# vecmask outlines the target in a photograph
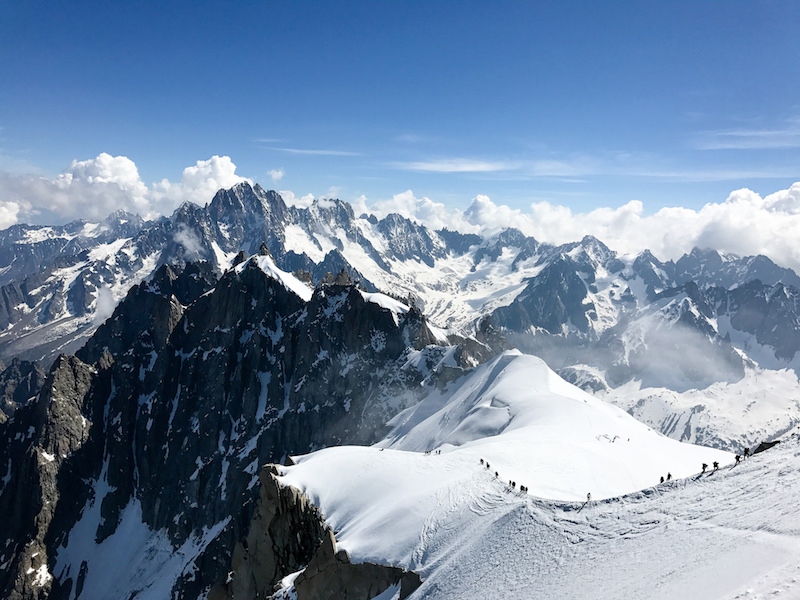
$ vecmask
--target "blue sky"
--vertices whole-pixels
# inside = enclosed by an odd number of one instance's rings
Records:
[[[91,159],[103,152],[132,159],[144,183],[179,179],[184,168],[215,155],[229,155],[239,174],[271,188],[376,201],[410,189],[416,194],[463,210],[477,194],[521,210],[543,200],[580,212],[640,200],[649,214],[666,205],[698,208],[709,202],[722,202],[732,190],[747,187],[763,194],[786,188],[799,179],[800,137],[800,2],[699,2],[226,2],[0,2],[0,169],[14,177],[27,172],[54,177],[74,161]]]

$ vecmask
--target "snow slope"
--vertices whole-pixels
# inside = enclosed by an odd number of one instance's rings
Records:
[[[677,465],[688,458],[726,460],[719,451],[683,446],[630,423],[632,419],[605,412],[561,382],[542,382],[532,360],[505,355],[487,369],[511,369],[506,376],[470,378],[475,385],[490,383],[482,395],[479,388],[470,390],[488,406],[523,379],[514,369],[530,372],[529,402],[509,402],[507,424],[502,433],[482,437],[477,433],[459,446],[443,444],[441,454],[379,447],[342,447],[326,449],[297,459],[298,464],[283,469],[282,481],[305,491],[320,507],[337,534],[338,545],[348,550],[354,561],[376,561],[415,569],[425,581],[412,598],[470,599],[475,598],[736,598],[797,597],[800,590],[800,505],[795,501],[800,490],[800,442],[796,437],[735,467],[729,465],[703,477],[691,476],[599,501],[600,491],[588,505],[575,499],[586,487],[571,483],[588,464],[615,482],[606,487],[623,486],[608,465],[607,447],[626,448],[619,464],[644,464],[648,452],[670,454],[666,458]],[[514,455],[548,434],[552,444],[575,444],[583,453],[582,462],[575,457],[574,471],[547,470],[542,464],[523,473],[524,459],[514,463]],[[405,421],[416,425],[384,442],[396,447],[421,443],[422,438],[410,434],[438,420],[443,426],[442,439],[451,439],[456,428],[443,417],[464,405],[468,392],[461,384],[442,409]],[[610,422],[632,436],[631,441],[593,445],[584,434]],[[526,476],[530,494],[510,489],[507,481],[510,471]],[[577,403],[565,411],[569,418],[547,414],[546,404]],[[561,489],[565,499],[546,500],[536,496],[539,490]],[[487,470],[479,464],[478,456],[488,457],[493,467]],[[537,429],[537,414],[549,425]],[[568,427],[570,419],[582,420]]]
[[[434,391],[421,403],[400,414],[389,424],[395,427],[378,446],[418,452],[436,448],[465,457],[469,465],[484,457],[505,481],[512,480],[526,485],[534,495],[545,498],[580,500],[590,491],[596,499],[615,496],[651,485],[662,475],[684,476],[698,471],[702,462],[729,461],[729,456],[715,450],[676,443],[636,421],[623,411],[584,392],[561,379],[538,358],[511,350],[453,383],[443,392]]]
[[[537,358],[510,352],[479,368],[396,418],[394,431],[374,447],[332,447],[295,459],[297,464],[283,470],[282,481],[303,490],[320,508],[337,534],[339,546],[349,551],[354,561],[375,561],[417,570],[426,581],[415,598],[481,598],[490,592],[504,598],[581,597],[587,594],[564,584],[570,578],[599,581],[605,570],[586,571],[573,561],[584,551],[611,569],[613,557],[630,553],[623,545],[632,539],[644,553],[639,537],[656,533],[672,520],[661,496],[696,489],[726,477],[721,471],[695,484],[675,480],[653,488],[661,475],[693,476],[704,462],[733,463],[731,455],[717,450],[679,443],[656,433],[617,408],[603,403],[561,380]],[[646,577],[637,576],[630,584],[644,598]],[[630,560],[649,560],[653,569],[663,567],[657,556],[631,556]],[[606,529],[594,529],[593,521],[605,518]],[[689,494],[684,513],[699,499]],[[579,512],[589,491],[594,500]],[[530,488],[527,494],[519,491],[520,483]],[[615,592],[602,597],[622,597]],[[488,470],[479,459],[490,462]],[[618,547],[607,546],[617,539]]]
[[[693,389],[683,392],[662,388],[646,388],[635,381],[611,390],[601,396],[604,400],[624,409],[640,421],[674,439],[691,443],[708,445],[737,452],[744,446],[755,447],[759,442],[776,438],[800,424],[800,381],[795,371],[787,369],[776,371],[756,369],[748,371],[744,378],[735,382],[717,382],[704,389]]]

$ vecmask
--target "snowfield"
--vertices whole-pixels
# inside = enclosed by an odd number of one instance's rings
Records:
[[[794,435],[775,448],[735,465],[731,453],[677,442],[654,432],[620,410],[586,394],[561,380],[537,358],[506,352],[395,419],[393,432],[374,447],[334,447],[296,458],[297,465],[282,468],[281,481],[304,491],[321,509],[336,533],[338,545],[348,551],[355,562],[372,561],[415,569],[425,581],[412,598],[735,598],[798,597],[800,593],[800,476],[800,441]],[[675,478],[660,485],[659,478],[669,471]],[[710,470],[700,478],[700,462],[707,462]],[[712,461],[719,461],[721,468],[713,472]]]
[[[631,382],[600,395],[606,401],[627,411],[640,421],[675,439],[683,441],[739,451],[742,445],[756,447],[759,442],[776,438],[800,424],[800,381],[795,371],[788,369],[777,371],[755,369],[749,371],[741,380],[734,382],[716,382],[704,389],[679,392],[670,389],[642,387],[638,382]]]

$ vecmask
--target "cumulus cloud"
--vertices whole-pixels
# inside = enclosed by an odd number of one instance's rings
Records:
[[[54,178],[49,177],[0,173],[0,229],[20,221],[52,223],[75,219],[100,220],[115,210],[122,209],[149,218],[170,213],[185,200],[205,205],[220,188],[227,188],[246,179],[235,174],[235,166],[228,156],[214,156],[184,169],[180,183],[174,183],[165,179],[148,187],[142,180],[135,164],[130,158],[102,153],[95,158],[86,160],[74,160],[64,171]]]
[[[310,193],[303,196],[298,196],[289,190],[284,190],[279,192],[285,203],[289,206],[295,206],[299,208],[308,208],[314,201],[315,197]]]
[[[100,219],[119,208],[145,215],[149,210],[148,187],[141,181],[135,164],[126,157],[114,157],[102,152],[97,158],[83,161],[74,160],[66,170],[54,178],[36,176],[0,174],[0,200],[8,210],[4,212],[6,226],[11,224],[12,216],[16,219],[34,217],[38,214],[44,214],[46,218],[73,219],[77,218]]]
[[[273,182],[279,181],[283,178],[285,174],[284,170],[282,168],[278,169],[269,170],[268,173]]]
[[[201,205],[207,204],[213,197],[218,190],[231,187],[241,182],[251,180],[235,175],[236,166],[228,156],[221,156],[216,155],[207,160],[198,160],[195,165],[184,169],[180,183],[173,183],[166,179],[154,185],[152,190],[153,206],[155,214],[167,214],[186,201]]]
[[[698,210],[679,207],[665,207],[653,214],[646,215],[642,202],[634,200],[618,207],[603,207],[584,213],[577,213],[566,207],[543,202],[534,203],[525,211],[494,203],[488,196],[480,195],[473,199],[466,210],[451,209],[427,198],[417,198],[410,190],[371,204],[362,195],[354,204],[357,214],[368,212],[380,217],[394,212],[436,229],[447,228],[490,236],[508,227],[514,227],[542,242],[559,244],[576,241],[588,234],[596,237],[618,252],[631,255],[648,249],[663,260],[676,259],[696,246],[716,249],[721,252],[742,255],[764,254],[779,264],[800,271],[800,183],[795,183],[791,188],[763,197],[748,189],[734,190],[724,202],[707,204]]]
[[[586,213],[573,213],[569,208],[543,202],[533,204],[529,213],[517,212],[502,206],[496,206],[484,197],[475,198],[465,214],[468,219],[484,231],[493,231],[504,225],[514,226],[542,241],[558,244],[580,239],[590,233],[621,253],[636,253],[648,248],[662,259],[676,259],[696,246],[713,248],[721,252],[742,255],[764,254],[781,264],[800,271],[800,249],[796,244],[800,231],[800,183],[764,198],[745,188],[734,192],[723,202],[707,204],[698,210],[679,207],[666,207],[646,216],[641,201],[632,201],[616,208],[602,207]]]
[[[707,204],[698,210],[670,206],[646,215],[643,202],[633,201],[617,207],[603,207],[579,214],[566,207],[543,202],[534,203],[525,211],[493,202],[488,196],[478,195],[463,212],[426,197],[418,197],[410,190],[372,202],[362,195],[352,203],[356,214],[371,213],[381,218],[391,213],[397,213],[435,229],[446,228],[489,236],[507,227],[514,227],[543,242],[559,244],[578,240],[590,233],[620,253],[634,253],[649,249],[662,259],[674,259],[698,246],[741,255],[765,254],[781,265],[800,270],[800,183],[763,197],[748,189],[735,190],[722,202]],[[127,157],[103,153],[92,159],[73,161],[64,172],[55,177],[0,173],[0,229],[20,221],[51,223],[80,218],[99,221],[114,210],[123,209],[149,218],[170,213],[185,200],[205,205],[220,188],[226,188],[247,180],[236,174],[236,166],[228,156],[214,156],[185,168],[179,183],[166,180],[148,186],[142,181],[135,163]],[[290,191],[280,191],[287,204],[300,207],[308,207],[314,200],[313,195],[298,196]],[[478,164],[452,165],[446,168],[484,168]],[[276,182],[283,175],[280,169],[269,174]],[[548,165],[549,170],[559,170],[559,165]]]
[[[19,203],[7,201],[0,201],[0,229],[4,229],[17,223],[21,207]]]
[[[464,232],[473,232],[478,229],[465,218],[463,213],[456,209],[448,209],[444,204],[433,201],[427,197],[417,198],[410,189],[399,194],[394,195],[391,199],[377,202],[369,206],[366,205],[366,199],[362,197],[361,202],[363,206],[362,211],[373,214],[379,218],[384,218],[387,214],[395,213],[435,229],[447,228]]]

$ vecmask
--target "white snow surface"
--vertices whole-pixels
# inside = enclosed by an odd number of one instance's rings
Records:
[[[81,598],[130,598],[159,600],[170,597],[170,590],[180,576],[197,570],[195,560],[230,521],[229,517],[189,539],[178,548],[173,547],[165,531],[155,531],[143,522],[141,503],[133,498],[121,512],[119,523],[114,533],[99,543],[95,543],[98,526],[103,522],[101,507],[103,498],[114,489],[107,482],[107,462],[99,479],[94,483],[93,498],[88,501],[82,512],[81,517],[56,553],[54,574],[62,581],[72,577],[73,583],[70,600],[75,599],[77,578],[84,562],[86,571]]]
[[[333,447],[295,458],[296,465],[282,469],[282,482],[302,490],[317,504],[336,533],[338,545],[348,551],[355,562],[370,561],[402,566],[418,571],[427,582],[413,598],[482,598],[491,593],[503,598],[585,598],[590,585],[608,578],[623,554],[635,563],[647,562],[651,571],[631,569],[633,576],[599,593],[602,598],[649,597],[647,578],[657,570],[666,584],[670,571],[659,553],[646,552],[647,543],[654,544],[674,520],[661,495],[701,489],[707,480],[725,480],[721,471],[693,486],[686,480],[674,480],[659,486],[659,477],[670,472],[674,478],[695,476],[703,462],[732,465],[732,455],[718,450],[679,443],[649,429],[626,413],[564,382],[538,358],[509,352],[480,367],[393,419],[394,431],[374,447]],[[705,538],[701,551],[716,555],[714,545],[722,538],[743,542],[739,533],[693,524],[692,504],[701,500],[709,511],[714,503],[695,491],[684,503],[680,519],[687,519],[682,531],[698,528],[716,535]],[[756,545],[769,557],[777,556],[785,548],[765,535]],[[670,560],[690,566],[692,555],[682,551]],[[669,532],[673,552],[683,543],[678,532]],[[584,555],[595,563],[585,571],[576,559]],[[800,555],[800,538],[787,544]],[[593,500],[579,513],[589,491]],[[604,519],[603,527],[595,529],[596,519]],[[518,486],[527,485],[528,493],[521,493]]]
[[[397,314],[404,314],[408,312],[409,307],[401,302],[381,293],[371,293],[359,290],[364,300],[378,305]]]
[[[795,371],[788,369],[778,371],[755,369],[747,372],[744,378],[735,382],[717,382],[704,389],[693,389],[681,393],[669,389],[641,387],[638,382],[632,382],[611,390],[601,396],[605,400],[627,411],[639,420],[669,436],[682,441],[705,444],[739,451],[744,446],[755,446],[758,442],[775,438],[800,424],[800,381]]]
[[[263,272],[279,282],[288,290],[293,292],[306,302],[310,301],[314,291],[308,286],[293,275],[278,268],[271,256],[255,255],[237,267],[237,271],[241,272],[250,261],[254,261]]]
[[[337,534],[338,545],[348,550],[354,561],[373,561],[415,569],[425,581],[411,599],[546,598],[708,598],[731,599],[795,598],[800,596],[800,483],[800,441],[794,436],[772,450],[705,476],[691,476],[600,501],[594,491],[591,503],[536,498],[537,481],[527,480],[532,493],[524,494],[507,486],[507,477],[494,478],[494,469],[508,473],[514,447],[504,454],[487,440],[481,445],[443,446],[441,454],[376,447],[337,447],[298,458],[298,465],[283,469],[282,481],[305,491],[320,507]],[[635,441],[612,444],[631,455],[631,464],[648,462],[644,456],[656,446],[644,433]],[[586,446],[583,461],[605,470],[606,452]],[[539,475],[567,481],[578,478],[583,463],[565,471]],[[681,462],[674,442],[659,447],[668,461]],[[560,433],[577,441],[586,423],[560,429]],[[495,450],[489,471],[477,459]],[[522,418],[535,421],[534,413],[543,408],[544,402],[533,402],[536,408]],[[563,389],[557,384],[549,389],[552,404]],[[587,410],[586,420],[607,424],[606,416],[591,417]],[[584,399],[573,393],[560,398],[581,403]],[[707,460],[706,449],[694,448],[698,459]],[[542,384],[534,384],[530,391],[542,392]]]

